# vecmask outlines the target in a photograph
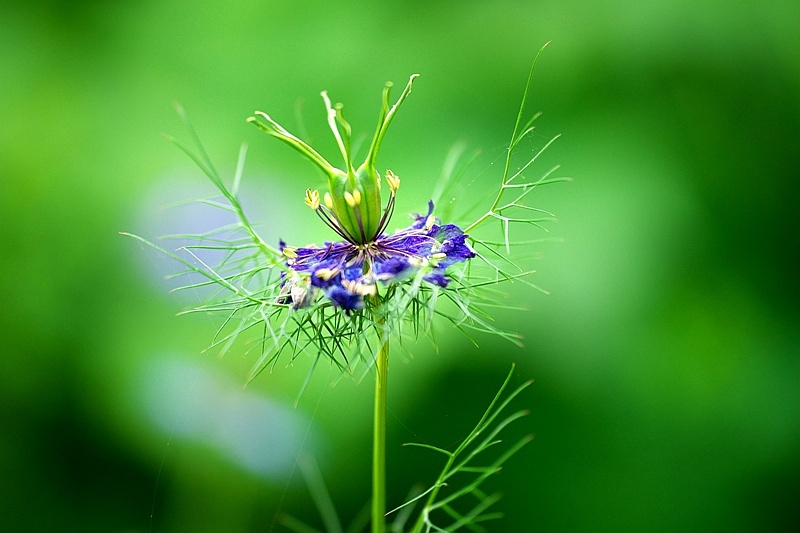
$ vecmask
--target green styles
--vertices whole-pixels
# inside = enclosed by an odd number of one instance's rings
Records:
[[[328,192],[321,197],[317,191],[308,190],[306,203],[316,211],[320,209],[320,199],[327,210],[328,224],[344,238],[354,244],[361,245],[372,242],[385,228],[391,213],[399,181],[391,171],[387,171],[386,179],[390,189],[391,198],[385,209],[381,199],[381,175],[376,166],[377,157],[386,132],[400,106],[410,93],[414,81],[418,75],[414,74],[410,78],[399,98],[391,107],[389,101],[392,84],[388,81],[383,90],[381,109],[377,127],[364,162],[357,166],[353,163],[351,149],[351,126],[344,118],[341,104],[332,105],[326,91],[321,93],[327,112],[327,120],[343,159],[343,166],[338,168],[331,164],[308,144],[289,132],[265,113],[258,111],[247,120],[269,135],[277,138],[300,152],[327,176]]]

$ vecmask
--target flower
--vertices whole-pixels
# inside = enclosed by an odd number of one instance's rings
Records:
[[[533,73],[532,67],[506,157],[501,186],[490,208],[464,230],[454,224],[444,224],[434,214],[434,202],[430,199],[426,215],[415,215],[411,225],[390,235],[385,232],[393,216],[400,179],[389,169],[384,177],[391,193],[384,208],[381,199],[381,179],[375,163],[382,140],[399,106],[409,94],[416,75],[412,76],[397,102],[389,108],[390,83],[384,89],[378,126],[363,164],[355,167],[351,155],[350,126],[343,117],[341,104],[332,105],[326,93],[322,92],[329,124],[345,163],[339,169],[264,113],[258,111],[248,121],[300,152],[327,176],[328,192],[306,189],[305,202],[341,240],[297,248],[280,241],[277,249],[263,241],[247,218],[237,195],[247,149],[242,146],[232,188],[226,185],[198,141],[199,154],[172,140],[190,156],[218,189],[227,204],[205,199],[204,203],[228,209],[237,215],[238,223],[190,237],[196,243],[180,247],[178,256],[138,236],[131,236],[181,262],[187,268],[182,274],[203,276],[175,290],[194,290],[211,286],[224,289],[188,312],[221,313],[224,317],[212,344],[224,354],[242,334],[255,327],[264,328],[258,347],[260,353],[248,376],[249,382],[266,369],[274,367],[283,352],[291,352],[291,361],[308,350],[316,356],[310,372],[323,356],[348,374],[361,361],[375,367],[372,530],[384,530],[386,512],[385,499],[385,457],[386,395],[390,343],[401,340],[408,329],[416,337],[430,331],[434,317],[446,319],[465,334],[470,330],[496,334],[521,346],[517,335],[496,328],[480,304],[495,305],[496,297],[482,294],[481,287],[521,279],[531,272],[507,272],[503,263],[519,268],[495,248],[502,246],[510,253],[509,227],[512,223],[539,226],[545,219],[516,214],[520,211],[543,212],[522,202],[536,187],[559,180],[548,177],[557,167],[533,182],[521,175],[555,138],[517,170],[511,173],[513,149],[532,131],[537,114],[522,125],[524,106]],[[475,448],[471,442],[491,424],[507,404],[531,382],[520,386],[498,405],[501,396],[511,377],[511,372],[478,425],[454,452],[446,452],[451,458],[434,485],[408,504],[428,495],[413,531],[434,527],[429,513],[476,489],[486,476],[473,468],[477,478],[465,489],[439,498],[439,489],[473,457],[498,441],[491,437]],[[505,239],[499,243],[473,237],[469,241],[492,252],[504,262],[497,266],[480,254],[481,262],[490,267],[494,275],[482,278],[471,269],[462,276],[447,276],[450,267],[478,256],[467,241],[469,233],[487,220],[498,220]],[[193,250],[225,251],[215,267],[209,266]],[[472,512],[466,525],[490,518],[483,501]],[[435,309],[440,294],[454,304],[451,311]],[[496,467],[531,439],[525,438],[503,455]],[[518,412],[499,422],[492,435],[520,416]],[[469,457],[463,461],[456,457],[468,449]],[[445,290],[454,279],[458,287]],[[516,197],[504,200],[505,193]]]
[[[362,309],[365,304],[365,297],[377,295],[379,285],[388,286],[422,275],[423,281],[441,287],[447,287],[449,280],[445,274],[448,267],[476,256],[466,241],[467,236],[456,224],[444,224],[433,216],[434,202],[429,202],[427,216],[417,215],[412,225],[391,235],[381,234],[365,244],[358,244],[350,241],[326,242],[323,247],[312,246],[296,249],[288,247],[282,241],[280,247],[287,259],[286,264],[295,275],[285,277],[280,295],[282,303],[291,303],[295,309],[310,306],[319,290],[335,305],[347,311]],[[328,221],[332,214],[329,210],[319,216]]]
[[[311,147],[285,129],[265,113],[259,112],[248,119],[263,131],[296,149],[328,177],[328,191],[321,195],[318,190],[306,189],[305,202],[342,241],[325,243],[322,247],[312,246],[301,248],[288,247],[281,241],[279,249],[285,258],[289,272],[284,272],[278,298],[278,303],[291,304],[296,309],[312,306],[319,291],[336,306],[348,312],[364,308],[366,298],[378,295],[378,285],[391,286],[421,273],[424,282],[441,287],[447,287],[446,268],[476,256],[475,252],[466,243],[467,235],[455,224],[443,224],[433,216],[433,201],[429,202],[428,213],[424,216],[418,215],[411,226],[392,235],[385,233],[392,216],[400,180],[391,170],[387,170],[385,178],[390,194],[386,207],[382,209],[380,175],[376,166],[377,156],[384,136],[400,105],[410,93],[416,75],[412,75],[397,102],[389,108],[390,82],[384,88],[378,126],[364,162],[356,168],[352,161],[350,146],[351,127],[344,118],[341,104],[332,105],[326,92],[321,93],[328,113],[328,122],[344,161],[344,168],[336,168]]]
[[[214,288],[205,302],[185,312],[213,313],[225,317],[212,344],[225,354],[241,335],[255,328],[264,329],[261,352],[250,373],[248,381],[275,365],[282,353],[290,352],[292,360],[306,350],[327,358],[344,371],[352,372],[354,360],[375,361],[390,338],[401,339],[409,332],[415,338],[431,330],[435,317],[447,320],[468,336],[474,331],[498,335],[518,345],[518,335],[496,328],[483,306],[496,305],[496,292],[484,289],[500,283],[517,281],[538,289],[525,278],[534,271],[525,270],[510,260],[510,226],[541,226],[555,215],[527,204],[526,199],[537,187],[569,179],[550,176],[559,166],[532,180],[523,175],[557,135],[513,171],[512,156],[522,140],[533,132],[538,113],[523,123],[524,102],[530,88],[531,72],[506,156],[499,190],[487,212],[463,227],[436,219],[432,200],[425,215],[415,215],[410,226],[390,234],[388,230],[401,180],[389,169],[381,180],[376,163],[383,138],[400,105],[410,93],[416,75],[412,75],[396,103],[389,105],[390,82],[384,87],[378,125],[363,163],[355,166],[351,152],[351,128],[343,116],[341,104],[332,105],[326,93],[322,93],[329,125],[345,162],[339,169],[260,110],[246,120],[301,153],[327,177],[327,191],[307,189],[304,201],[340,239],[304,247],[270,246],[258,233],[246,214],[237,194],[246,156],[246,145],[241,148],[232,186],[228,186],[213,164],[181,108],[177,109],[198,146],[194,149],[169,136],[173,143],[195,161],[219,192],[219,200],[201,200],[236,214],[237,222],[202,234],[183,236],[191,241],[174,253],[136,235],[126,234],[180,262],[186,269],[178,274],[193,277],[175,291]],[[491,220],[499,223],[503,239],[498,241],[483,239],[475,230]],[[479,257],[479,265],[455,276],[448,268]],[[216,265],[210,265],[196,254],[212,250],[224,252]],[[454,304],[447,309],[436,309],[439,296]]]

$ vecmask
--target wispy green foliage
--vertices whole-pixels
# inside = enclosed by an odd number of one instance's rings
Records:
[[[534,179],[526,176],[531,167],[550,145],[558,139],[561,135],[554,136],[531,155],[526,155],[521,165],[514,171],[515,157],[522,142],[533,134],[536,120],[541,117],[541,113],[536,113],[526,119],[525,110],[530,91],[537,62],[548,42],[538,52],[531,67],[511,138],[506,151],[500,186],[489,209],[465,228],[465,232],[470,234],[478,255],[493,271],[494,277],[486,280],[487,283],[504,281],[517,281],[543,292],[545,291],[526,279],[534,272],[521,269],[511,257],[512,245],[516,250],[553,239],[542,239],[513,241],[510,234],[512,225],[521,226],[531,226],[547,231],[545,224],[555,221],[555,214],[527,203],[529,194],[541,186],[572,180],[568,177],[553,176],[560,166],[556,165]],[[475,229],[492,220],[499,222],[503,240],[495,240],[474,235]]]
[[[498,191],[489,208],[462,232],[455,226],[448,226],[460,236],[461,255],[447,256],[441,243],[425,232],[437,226],[432,214],[419,221],[420,238],[432,239],[430,258],[413,257],[418,264],[410,273],[387,284],[371,283],[368,292],[357,293],[350,280],[339,281],[360,303],[344,308],[340,301],[316,296],[318,288],[309,282],[309,272],[291,268],[302,250],[292,247],[276,248],[265,243],[247,217],[238,198],[247,149],[241,148],[235,173],[229,181],[219,174],[181,108],[178,112],[189,130],[194,147],[168,137],[194,161],[215,187],[216,194],[196,201],[234,214],[236,222],[202,234],[172,236],[190,242],[173,252],[135,235],[131,237],[170,256],[185,267],[173,276],[189,279],[175,291],[205,289],[206,300],[184,312],[217,314],[223,318],[210,347],[224,354],[244,335],[255,360],[248,379],[274,368],[280,361],[289,364],[302,353],[313,357],[309,377],[320,360],[326,360],[345,373],[353,373],[361,364],[366,369],[377,363],[376,421],[386,419],[377,391],[384,390],[389,344],[404,349],[405,338],[427,336],[435,343],[432,326],[436,319],[448,322],[478,344],[476,334],[495,334],[519,345],[519,336],[494,325],[491,310],[507,300],[497,285],[517,282],[539,289],[527,279],[532,272],[517,265],[510,252],[542,240],[513,241],[509,230],[514,224],[541,228],[555,216],[528,203],[530,193],[540,186],[569,179],[554,177],[557,166],[532,179],[526,176],[534,162],[559,136],[552,138],[512,171],[521,142],[531,135],[539,113],[525,119],[525,107],[537,61],[533,63],[508,149]],[[413,505],[423,504],[412,533],[483,529],[480,523],[500,516],[488,510],[499,496],[482,492],[483,481],[499,471],[505,461],[531,439],[527,436],[490,461],[488,451],[500,443],[498,433],[526,413],[522,410],[497,420],[506,407],[529,383],[502,398],[514,368],[478,424],[456,450],[450,451],[423,444],[411,444],[443,454],[447,462],[434,484],[398,508],[393,532],[402,533]],[[323,92],[330,125],[345,160],[346,171],[338,171],[319,154],[264,113],[250,119],[261,129],[292,146],[329,174],[332,198],[326,195],[323,209],[319,192],[307,190],[306,203],[359,255],[376,253],[384,227],[393,210],[399,179],[387,170],[391,196],[374,234],[364,231],[364,221],[381,211],[380,194],[373,195],[378,207],[363,208],[362,199],[381,187],[373,159],[395,111],[410,93],[413,75],[397,103],[389,109],[389,86],[384,89],[379,124],[367,162],[354,171],[350,156],[350,129],[338,104],[334,106]],[[343,531],[315,465],[309,462],[301,466],[329,532]],[[374,467],[372,531],[383,533],[383,497],[383,470]],[[449,155],[444,174],[452,178],[463,174],[467,166],[458,164],[459,150]],[[492,219],[498,222],[503,236],[500,241],[483,237],[477,230]],[[285,517],[284,526],[299,533],[316,531],[293,517]],[[447,281],[432,282],[430,274],[440,258],[450,260],[437,273]],[[451,189],[452,181],[442,182],[433,193],[435,199]],[[340,271],[319,267],[324,282]],[[383,447],[376,445],[374,456],[383,459]],[[210,252],[219,257],[212,263],[204,257]],[[344,214],[354,217],[348,230]],[[383,429],[376,438],[375,443],[383,443]],[[463,244],[467,232],[470,246]],[[361,240],[354,238],[358,227]]]
[[[455,449],[451,451],[426,444],[410,443],[404,445],[430,450],[443,456],[445,464],[435,481],[428,489],[414,491],[406,502],[386,514],[393,519],[387,529],[393,533],[405,533],[454,532],[464,530],[478,532],[487,531],[483,523],[501,518],[502,514],[490,509],[502,497],[498,492],[486,493],[481,486],[492,476],[499,473],[506,462],[534,437],[528,435],[503,448],[504,441],[499,436],[512,423],[529,414],[525,409],[505,414],[511,402],[533,382],[527,381],[506,394],[515,369],[514,365],[478,423]],[[325,533],[342,533],[342,528],[321,474],[312,458],[305,456],[299,461],[301,471],[325,526]],[[280,522],[294,533],[322,533],[295,517],[283,515]],[[368,515],[362,511],[347,528],[346,533],[363,531],[367,524]],[[408,523],[412,516],[418,517],[413,523]]]
[[[201,203],[232,212],[236,217],[236,222],[206,233],[168,236],[191,242],[173,252],[135,235],[130,236],[174,258],[186,268],[169,277],[184,277],[190,281],[173,290],[212,289],[204,301],[183,313],[210,313],[222,316],[222,322],[209,347],[224,355],[245,332],[257,331],[258,344],[249,347],[257,353],[248,380],[274,367],[284,354],[290,364],[300,353],[307,352],[317,359],[324,357],[345,372],[353,372],[360,361],[372,362],[379,330],[400,341],[406,336],[418,337],[430,333],[433,320],[438,316],[451,323],[471,338],[474,332],[496,334],[518,343],[517,336],[493,325],[490,310],[498,300],[494,285],[503,281],[529,282],[524,278],[531,272],[507,268],[512,264],[491,241],[474,239],[473,243],[484,248],[485,252],[476,251],[490,271],[475,263],[450,273],[451,283],[446,290],[424,282],[421,273],[406,282],[388,287],[371,300],[366,309],[345,314],[325,299],[318,299],[308,309],[296,310],[280,300],[284,279],[290,272],[280,251],[264,242],[248,219],[238,198],[239,184],[243,176],[245,149],[241,150],[232,185],[228,186],[212,164],[190,124],[181,111],[196,146],[195,151],[173,138],[168,138],[192,158],[217,189],[217,196],[196,200]],[[200,252],[209,250],[223,253],[216,264],[207,264]],[[377,323],[375,316],[385,316],[385,321]],[[451,305],[437,305],[442,299]]]
[[[192,140],[193,148],[172,137],[167,137],[192,159],[216,188],[217,194],[196,201],[232,213],[236,222],[203,234],[170,236],[191,242],[173,252],[139,237],[134,238],[164,252],[186,267],[171,277],[186,277],[189,281],[173,290],[210,289],[210,294],[205,301],[184,313],[210,313],[222,316],[222,322],[209,347],[224,355],[244,333],[253,332],[248,350],[257,352],[248,380],[268,369],[272,370],[285,354],[287,364],[306,351],[315,359],[325,358],[344,372],[353,372],[358,362],[372,363],[379,334],[402,343],[404,336],[432,335],[431,326],[436,317],[446,320],[472,339],[474,333],[496,334],[518,344],[518,336],[493,325],[491,310],[500,301],[497,284],[503,282],[521,283],[538,288],[527,279],[532,271],[518,267],[509,255],[512,245],[532,242],[513,243],[508,230],[513,223],[539,226],[553,219],[553,214],[524,203],[536,187],[566,179],[552,177],[556,166],[534,181],[523,177],[539,156],[557,137],[553,138],[512,172],[513,158],[522,140],[532,133],[538,113],[525,121],[524,112],[534,70],[532,66],[506,157],[499,190],[490,208],[466,229],[479,260],[453,267],[447,272],[451,281],[446,289],[424,282],[421,273],[402,283],[386,287],[367,303],[367,307],[346,314],[322,297],[304,309],[294,309],[286,301],[290,287],[285,281],[292,273],[282,252],[264,241],[246,215],[239,199],[239,187],[244,174],[245,146],[240,152],[235,172],[229,183],[219,174],[182,109],[178,109]],[[499,241],[472,235],[479,227],[490,220],[498,220],[505,238]],[[457,153],[448,158],[449,176],[462,175],[465,167],[457,165]],[[216,264],[208,264],[201,256],[207,250],[222,254]],[[269,131],[281,131],[281,139],[294,137],[271,120]],[[444,182],[434,191],[438,197],[449,185]],[[395,110],[410,90],[410,81],[400,100],[391,110]],[[383,95],[385,109],[388,101],[388,88]]]
[[[427,449],[440,454],[446,459],[445,465],[436,480],[430,488],[397,508],[392,513],[424,501],[419,517],[411,529],[411,533],[452,532],[467,528],[472,531],[485,531],[480,523],[502,517],[500,513],[490,512],[490,507],[501,498],[498,493],[487,494],[480,488],[487,479],[501,470],[503,464],[526,444],[532,440],[532,436],[527,436],[517,441],[499,454],[490,458],[490,453],[503,442],[499,437],[500,433],[513,422],[526,415],[528,411],[517,411],[497,421],[513,399],[532,383],[525,382],[504,397],[504,393],[515,370],[513,366],[503,384],[478,423],[456,449],[451,451],[426,444],[410,443],[406,445]]]

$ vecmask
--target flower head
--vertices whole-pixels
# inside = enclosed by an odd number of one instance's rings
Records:
[[[292,257],[287,258],[287,266],[298,275],[288,277],[283,285],[289,288],[283,292],[285,303],[292,303],[296,309],[310,305],[309,295],[320,291],[335,305],[349,311],[364,308],[366,297],[377,294],[380,286],[389,286],[420,275],[425,282],[445,288],[449,282],[446,273],[447,267],[474,257],[475,253],[466,242],[467,235],[455,224],[443,224],[433,216],[433,203],[429,202],[428,214],[424,216],[418,215],[412,225],[391,235],[380,234],[370,242],[360,245],[348,241],[338,242],[327,242],[321,247],[313,246],[295,249]],[[304,288],[296,299],[294,292],[299,285]]]
[[[441,287],[447,287],[446,267],[476,256],[466,242],[467,235],[455,224],[443,224],[433,216],[433,202],[429,202],[427,215],[416,217],[412,225],[391,235],[385,233],[394,211],[396,194],[400,186],[400,178],[390,170],[386,171],[385,179],[390,193],[386,206],[382,208],[380,175],[376,167],[377,155],[384,136],[397,110],[410,92],[417,75],[413,75],[396,103],[389,108],[390,82],[385,86],[377,129],[364,162],[356,169],[352,164],[350,145],[350,126],[343,117],[341,104],[332,106],[326,92],[321,93],[328,112],[328,121],[344,160],[344,169],[335,168],[312,148],[283,128],[263,112],[248,119],[267,133],[297,149],[328,176],[329,190],[321,195],[318,190],[307,189],[304,201],[341,240],[297,249],[280,246],[291,273],[285,276],[279,298],[282,303],[290,303],[297,309],[310,306],[319,291],[336,306],[348,312],[364,308],[366,299],[379,293],[379,286],[390,286],[420,274],[425,282]]]
[[[289,351],[292,359],[307,350],[330,360],[344,371],[353,372],[354,354],[362,361],[375,361],[375,350],[390,337],[401,338],[409,332],[416,337],[430,330],[434,317],[441,317],[469,336],[471,331],[495,334],[518,344],[518,336],[494,326],[485,307],[496,305],[495,284],[518,282],[537,288],[525,279],[531,273],[510,260],[510,227],[542,227],[553,215],[530,205],[525,201],[537,187],[569,179],[550,177],[556,166],[537,179],[523,175],[557,135],[513,171],[512,154],[531,133],[538,114],[523,123],[524,97],[508,149],[498,191],[488,210],[466,227],[443,222],[434,215],[434,201],[429,201],[426,213],[414,216],[410,225],[393,233],[388,231],[401,181],[390,169],[383,172],[387,196],[381,197],[381,178],[376,163],[381,144],[395,113],[411,91],[414,74],[393,106],[389,104],[390,84],[384,87],[378,125],[363,163],[355,165],[351,156],[349,123],[344,119],[341,104],[332,105],[326,93],[322,93],[330,126],[344,161],[338,168],[263,112],[258,112],[247,120],[301,153],[327,176],[327,190],[307,189],[304,201],[336,236],[321,246],[290,247],[281,241],[277,248],[267,244],[247,217],[238,197],[238,185],[243,172],[246,151],[243,145],[232,186],[227,185],[199,143],[196,152],[175,139],[170,139],[193,159],[219,191],[222,207],[236,215],[238,223],[189,237],[190,243],[174,254],[140,237],[133,237],[183,263],[186,275],[199,277],[175,290],[212,289],[206,301],[188,311],[222,314],[224,318],[213,344],[224,354],[243,333],[256,329],[264,331],[259,347],[261,352],[250,374],[251,379],[276,363],[280,355]],[[490,221],[498,224],[503,240],[490,239],[476,231]],[[222,258],[213,266],[199,256],[210,251],[223,251]],[[478,257],[479,265],[454,273],[452,267]],[[454,305],[440,310],[436,303],[440,296]],[[179,108],[194,138],[198,138]],[[444,188],[433,194],[437,202]]]
[[[281,241],[277,249],[264,242],[246,216],[237,195],[246,152],[243,146],[232,187],[227,186],[200,145],[199,155],[175,141],[198,165],[218,189],[226,203],[207,202],[233,211],[239,222],[191,238],[197,242],[178,249],[189,259],[167,251],[140,237],[133,237],[170,255],[188,268],[184,273],[203,277],[178,289],[191,290],[214,287],[219,291],[205,303],[191,310],[225,315],[213,343],[224,353],[242,333],[257,327],[263,333],[257,346],[260,352],[249,379],[274,366],[282,353],[290,351],[292,359],[308,350],[319,360],[323,355],[348,374],[359,360],[374,365],[376,377],[373,492],[372,525],[385,523],[384,478],[386,391],[390,339],[400,339],[409,325],[415,337],[428,330],[435,315],[449,320],[457,329],[493,333],[518,343],[517,335],[493,327],[481,304],[496,305],[496,295],[487,296],[481,287],[520,280],[532,272],[522,270],[498,249],[503,247],[510,254],[509,228],[512,224],[540,227],[550,214],[523,202],[536,187],[561,180],[548,178],[555,168],[533,182],[522,175],[552,141],[512,173],[512,152],[533,130],[535,115],[522,125],[525,99],[531,84],[532,67],[505,161],[500,188],[489,209],[465,229],[434,217],[434,200],[429,200],[426,214],[415,216],[410,226],[390,234],[386,231],[394,211],[400,180],[390,169],[384,172],[390,195],[384,206],[381,199],[381,181],[376,162],[382,140],[399,106],[409,94],[416,75],[412,76],[395,105],[389,106],[390,83],[384,87],[379,123],[363,163],[354,166],[350,148],[350,126],[343,117],[341,104],[332,105],[326,93],[322,92],[329,124],[343,158],[341,169],[331,164],[317,152],[261,111],[247,120],[300,152],[327,176],[328,190],[307,189],[304,201],[340,240],[325,242],[323,246],[292,247]],[[425,526],[438,528],[429,521],[429,512],[455,500],[452,494],[436,500],[440,488],[466,461],[450,461],[435,484],[421,496],[429,495],[413,531]],[[487,446],[468,448],[507,404],[525,385],[516,389],[496,410],[499,392],[478,425],[450,457],[469,449],[471,457]],[[455,276],[448,268],[479,256],[467,241],[500,259],[499,266],[480,254],[481,263],[489,267],[490,275],[483,277],[470,268]],[[488,220],[499,221],[504,241],[498,242],[467,236]],[[195,251],[222,250],[222,258],[213,268],[195,253]],[[450,309],[438,310],[436,304],[440,294],[453,304]],[[493,434],[518,417],[515,413],[499,423]],[[525,439],[503,455],[505,459],[529,439]],[[469,485],[474,489],[486,475],[481,475]],[[474,515],[475,523],[492,515]]]

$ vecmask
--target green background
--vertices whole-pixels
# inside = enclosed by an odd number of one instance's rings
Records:
[[[243,195],[265,238],[303,244],[328,237],[302,201],[302,191],[322,183],[307,162],[243,122],[256,108],[265,111],[333,157],[334,144],[326,134],[319,90],[344,103],[355,132],[372,133],[384,80],[401,85],[414,71],[422,74],[387,138],[379,162],[403,178],[397,214],[423,210],[449,150],[458,142],[483,151],[462,182],[467,193],[493,190],[532,57],[550,39],[537,71],[529,109],[543,111],[532,147],[562,133],[537,166],[542,173],[556,163],[575,181],[540,190],[532,202],[560,217],[548,234],[564,241],[537,246],[535,281],[551,295],[512,285],[504,302],[526,310],[497,312],[498,324],[525,334],[524,350],[492,337],[477,337],[477,348],[446,324],[437,326],[438,354],[426,340],[393,357],[389,399],[389,505],[400,504],[412,482],[431,482],[439,458],[398,445],[412,440],[450,447],[474,423],[513,361],[519,365],[514,382],[536,381],[516,404],[532,411],[516,431],[537,436],[494,482],[507,517],[491,531],[783,531],[800,526],[800,354],[797,209],[800,153],[800,4],[791,0],[737,7],[723,1],[356,2],[33,1],[0,8],[0,296],[0,522],[11,531],[271,531],[279,511],[319,524],[301,475],[291,467],[300,447],[315,456],[342,517],[353,517],[369,497],[371,380],[337,379],[336,371],[321,364],[296,410],[291,406],[311,363],[305,358],[241,388],[254,356],[243,343],[222,359],[205,352],[216,326],[207,317],[174,315],[203,295],[171,294],[162,277],[176,265],[117,233],[128,230],[152,239],[170,232],[207,230],[220,220],[214,212],[170,203],[211,193],[210,186],[186,157],[159,136],[162,131],[188,138],[171,105],[181,101],[221,170],[230,176],[241,141],[250,145]]]

